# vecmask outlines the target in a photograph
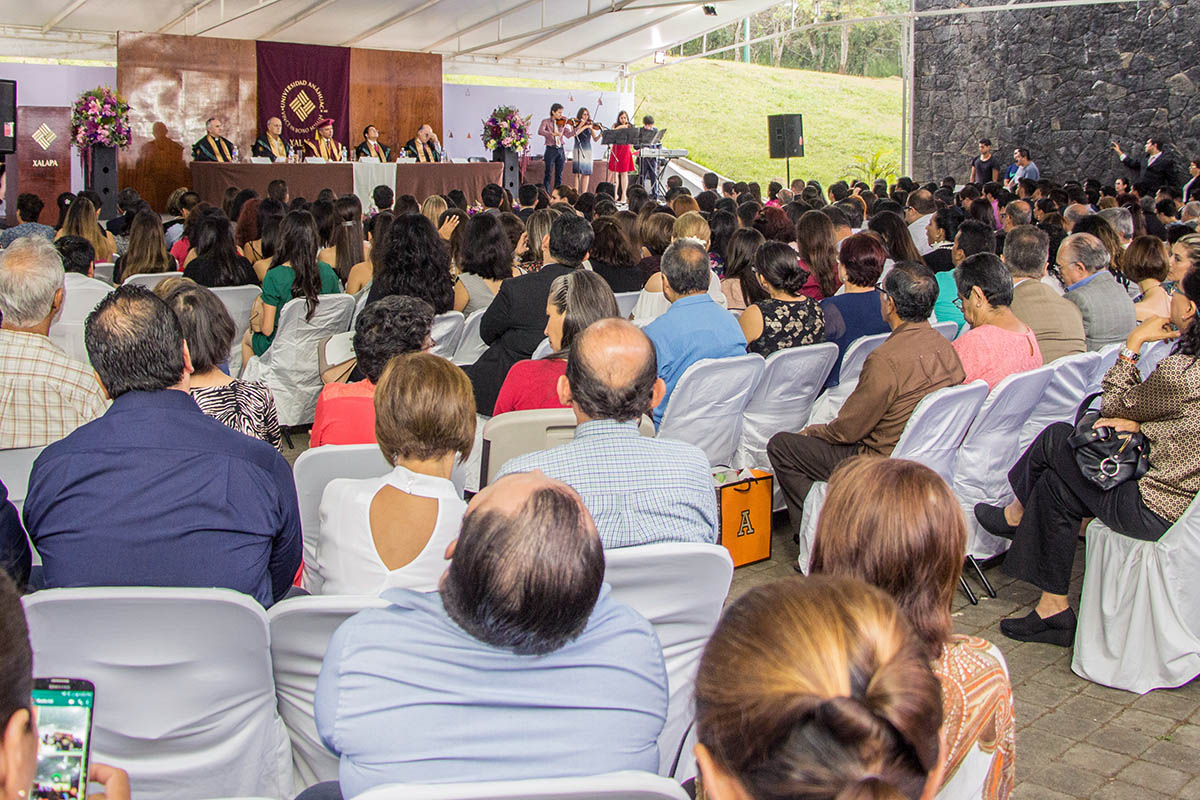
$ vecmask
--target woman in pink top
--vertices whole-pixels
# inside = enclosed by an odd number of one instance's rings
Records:
[[[990,253],[980,253],[965,259],[955,270],[954,275],[958,296],[955,303],[972,329],[952,342],[966,374],[964,382],[983,379],[991,389],[1008,375],[1041,367],[1043,360],[1035,333],[1009,309],[1014,294],[1011,275],[999,257]]]

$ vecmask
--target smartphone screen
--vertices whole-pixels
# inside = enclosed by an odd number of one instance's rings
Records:
[[[88,759],[94,695],[94,686],[86,680],[53,678],[36,680],[33,695],[33,701],[37,711],[38,745],[38,764],[30,796],[31,800],[83,800],[86,794]]]

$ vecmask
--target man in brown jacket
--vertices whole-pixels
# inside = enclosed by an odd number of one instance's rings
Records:
[[[866,358],[858,383],[832,423],[808,426],[798,433],[779,432],[769,440],[767,452],[776,477],[788,501],[791,521],[798,527],[806,495],[814,482],[826,480],[840,462],[861,453],[890,456],[918,402],[933,391],[961,383],[966,375],[951,343],[928,323],[939,290],[931,269],[917,262],[900,262],[886,275],[881,296],[881,313],[893,331],[889,338]]]
[[[1014,314],[1034,331],[1045,365],[1061,357],[1085,352],[1085,334],[1082,316],[1077,306],[1061,296],[1041,280],[1045,277],[1049,256],[1049,236],[1034,225],[1020,225],[1008,232],[1002,258],[1013,279],[1014,285],[1013,300],[1010,307]]]

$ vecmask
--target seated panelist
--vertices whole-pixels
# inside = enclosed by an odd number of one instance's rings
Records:
[[[424,163],[445,161],[445,155],[437,136],[430,125],[425,124],[418,130],[417,135],[405,144],[406,155]]]
[[[368,125],[363,132],[364,141],[355,147],[355,157],[359,159],[371,157],[378,158],[380,162],[386,162],[390,160],[391,152],[389,148],[379,142],[379,131],[374,125]]]
[[[222,137],[222,121],[218,118],[209,118],[206,122],[206,135],[194,144],[192,150],[193,160],[204,162],[232,162],[235,146],[231,141]]]
[[[321,158],[328,162],[338,162],[342,161],[341,152],[341,145],[333,139],[334,127],[333,119],[325,118],[318,123],[317,132],[315,138],[305,141],[306,157],[312,157]]]
[[[266,132],[259,136],[252,147],[252,153],[253,157],[268,158],[273,162],[287,159],[287,143],[282,137],[282,121],[277,117],[271,117],[266,124]]]

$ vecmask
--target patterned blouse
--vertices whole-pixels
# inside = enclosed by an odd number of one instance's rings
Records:
[[[1138,482],[1142,500],[1148,508],[1170,522],[1178,521],[1200,490],[1200,364],[1193,357],[1176,353],[1163,358],[1152,373],[1143,381],[1137,366],[1119,358],[1104,376],[1101,412],[1106,417],[1124,418],[1138,422],[1150,448],[1150,469]]]
[[[1000,651],[987,641],[977,637],[954,635],[944,646],[942,656],[931,665],[941,684],[943,696],[942,751],[945,758],[945,769],[938,797],[978,797],[984,800],[1004,800],[1010,796],[1015,780],[1015,731],[1012,690],[1006,665]]]
[[[756,304],[760,310],[763,318],[763,333],[747,346],[747,351],[767,357],[778,350],[825,342],[825,326],[823,312],[818,302],[806,297],[793,301],[767,299]]]
[[[276,407],[270,390],[264,383],[238,380],[233,380],[229,385],[191,388],[190,392],[202,411],[228,427],[250,436],[267,442],[277,449],[281,449],[281,436]]]

